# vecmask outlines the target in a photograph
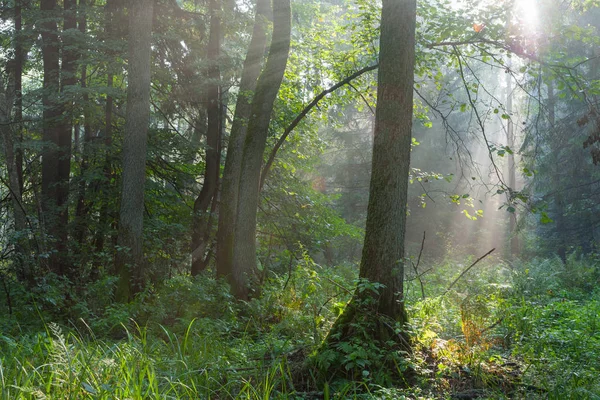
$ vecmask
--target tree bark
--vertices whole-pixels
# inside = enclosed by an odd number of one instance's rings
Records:
[[[103,141],[104,147],[103,151],[104,157],[103,174],[107,183],[113,175],[112,160],[113,157],[111,149],[112,145],[113,121],[113,97],[110,93],[114,85],[114,71],[115,55],[111,50],[106,53],[107,59],[107,87],[108,91],[104,111],[104,128]],[[109,214],[108,204],[109,200],[108,188],[99,183],[96,188],[102,195],[103,199],[98,222],[100,227],[95,234],[94,245],[96,253],[100,253],[104,250],[105,238],[109,231],[111,224],[115,225],[116,218],[112,218]],[[116,41],[116,23],[122,19],[123,11],[121,2],[117,0],[107,0],[104,11],[105,19],[105,35],[107,42]],[[94,269],[100,268],[100,262],[94,262]]]
[[[123,169],[118,241],[121,250],[117,253],[116,264],[119,275],[119,281],[116,300],[124,302],[132,299],[133,295],[141,290],[143,286],[143,226],[144,196],[147,141],[150,113],[151,55],[151,41],[153,14],[153,1],[139,0],[131,0],[129,11],[129,51],[127,101],[123,148]]]
[[[86,219],[90,209],[89,204],[86,200],[87,183],[85,178],[89,167],[89,146],[91,139],[91,117],[89,114],[90,103],[89,96],[86,90],[87,86],[87,64],[84,60],[81,66],[81,73],[80,84],[83,91],[82,100],[83,100],[84,130],[83,142],[81,148],[80,174],[79,178],[77,199],[75,220],[76,224],[75,231],[75,238],[80,247],[85,245]],[[86,14],[87,0],[79,0],[79,18],[78,27],[81,34],[85,36],[87,29],[87,16]]]
[[[61,84],[60,94],[63,113],[60,123],[60,145],[61,152],[58,162],[58,173],[61,184],[57,188],[57,204],[61,205],[58,210],[60,223],[65,225],[56,228],[61,230],[58,236],[60,241],[67,241],[68,231],[68,207],[69,185],[71,155],[72,151],[71,147],[74,115],[73,116],[74,100],[72,94],[73,86],[77,85],[76,66],[78,55],[76,48],[76,34],[77,26],[76,11],[77,7],[76,0],[64,0],[63,5],[62,55]],[[62,250],[64,254],[61,258],[61,273],[72,280],[76,278],[72,263],[67,257],[68,248],[65,243],[64,250]]]
[[[382,14],[376,119],[373,149],[372,171],[365,238],[360,270],[360,276],[372,282],[379,282],[387,285],[377,302],[377,312],[399,321],[406,320],[403,301],[404,249],[407,195],[410,158],[411,131],[412,126],[415,29],[416,7],[414,0],[384,0]]]
[[[403,301],[404,251],[412,121],[415,48],[416,0],[383,0],[377,98],[370,192],[365,237],[359,276],[368,282],[386,285],[374,290],[359,286],[345,311],[335,323],[321,349],[333,348],[341,341],[346,341],[354,335],[364,335],[363,330],[354,328],[357,324],[368,331],[370,341],[377,343],[378,348],[389,349],[391,341],[406,350],[410,347],[406,333],[396,335],[392,323],[404,324],[408,320]],[[390,372],[397,373],[395,365],[389,365]]]
[[[13,103],[19,103],[16,99],[19,95],[17,89],[15,75],[9,75],[8,80],[5,85],[4,79],[0,76],[0,87],[5,92],[0,94],[0,135],[2,139],[6,164],[8,175],[10,196],[12,204],[12,208],[14,221],[14,230],[17,235],[15,242],[15,272],[19,281],[23,282],[30,281],[32,277],[31,271],[29,270],[27,238],[25,234],[26,224],[27,223],[25,210],[23,206],[22,199],[21,182],[19,179],[19,173],[13,135],[14,135],[10,122],[13,107]]]
[[[239,192],[235,230],[232,272],[229,277],[233,293],[238,299],[249,299],[251,280],[255,273],[257,265],[256,256],[256,234],[257,212],[259,197],[259,181],[268,131],[275,100],[281,84],[287,63],[291,34],[291,11],[290,0],[273,0],[273,31],[269,54],[265,67],[258,80],[251,110],[251,117],[249,121],[243,151],[239,184]]]
[[[14,229],[21,234],[17,240],[16,247],[18,265],[17,276],[21,281],[31,281],[33,274],[30,268],[31,264],[28,255],[29,248],[27,237],[22,235],[27,227],[27,219],[22,196],[24,187],[23,174],[23,152],[22,148],[23,138],[23,124],[22,76],[26,55],[23,44],[22,31],[22,0],[15,0],[15,55],[14,78],[14,105],[15,109],[14,118],[16,129],[16,136],[10,129],[5,132],[5,143],[7,170],[11,187],[11,197],[13,205],[14,221]],[[10,118],[10,110],[6,116]]]
[[[23,193],[23,151],[21,147],[23,140],[23,125],[22,127],[23,115],[22,86],[22,77],[25,59],[25,54],[23,46],[22,33],[22,0],[15,0],[15,88],[15,121],[17,128],[17,146],[15,150],[15,160],[19,185],[19,192]]]
[[[561,189],[561,147],[557,137],[556,116],[556,101],[553,82],[550,79],[547,84],[548,96],[548,121],[550,125],[550,130],[554,133],[550,142],[552,146],[552,152],[556,160],[552,174],[552,182],[555,189],[554,200],[554,208],[556,228],[556,251],[562,262],[566,265],[567,258],[566,253],[566,229],[564,216],[565,210],[564,197]]]
[[[70,157],[71,133],[64,119],[65,107],[60,95],[60,66],[58,29],[55,20],[57,5],[56,0],[41,0],[40,5],[41,10],[44,14],[45,20],[41,25],[43,71],[44,70],[42,99],[43,107],[43,127],[42,138],[44,145],[42,156],[42,216],[43,226],[53,243],[49,248],[50,254],[48,261],[50,270],[60,275],[67,275],[68,271],[67,242],[68,209],[67,205],[68,197],[69,169]]]
[[[217,193],[220,164],[219,155],[219,147],[221,128],[221,121],[220,70],[218,65],[220,54],[221,28],[220,11],[216,0],[210,0],[210,30],[207,54],[210,65],[208,72],[208,78],[210,82],[207,95],[207,120],[205,170],[202,190],[194,202],[194,211],[192,241],[192,258],[191,275],[196,276],[207,267],[207,261],[204,255],[210,236],[212,218],[210,216],[209,207]]]
[[[506,111],[509,116],[507,123],[507,146],[512,150],[508,155],[508,185],[511,193],[516,190],[516,168],[514,151],[515,153],[515,143],[514,124],[512,120],[513,105],[512,82],[512,76],[510,73],[506,73]],[[510,257],[515,258],[519,253],[519,239],[517,233],[517,215],[516,211],[509,213],[509,224],[510,246]],[[512,198],[509,200],[512,202]]]
[[[248,121],[251,115],[252,99],[256,85],[262,66],[266,44],[266,35],[267,15],[270,9],[269,0],[257,0],[255,21],[251,40],[243,67],[233,121],[229,139],[221,187],[217,240],[217,277],[227,277],[232,273],[234,240],[239,188],[239,181],[241,173],[241,164],[244,142],[246,137]]]

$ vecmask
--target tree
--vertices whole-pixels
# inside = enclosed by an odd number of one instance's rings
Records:
[[[75,222],[74,237],[80,247],[84,244],[86,217],[89,212],[89,202],[86,201],[86,180],[83,178],[88,171],[90,153],[89,148],[92,137],[91,129],[90,101],[90,97],[86,90],[88,85],[87,60],[83,60],[81,67],[81,72],[80,85],[83,92],[82,99],[84,104],[83,108],[84,122],[83,120],[84,132],[83,142],[81,146],[82,152],[80,167],[80,174],[78,188],[75,217]],[[86,0],[79,0],[78,28],[81,35],[85,37],[87,29],[87,7]],[[75,140],[79,141],[79,131],[76,125]]]
[[[2,90],[0,104],[0,133],[4,150],[8,179],[8,187],[11,199],[14,223],[14,229],[16,233],[15,248],[16,274],[20,281],[27,281],[33,278],[27,258],[27,237],[23,234],[26,227],[27,218],[23,203],[23,181],[22,158],[22,117],[23,113],[22,88],[22,77],[24,61],[23,41],[21,37],[22,33],[22,8],[21,1],[16,1],[14,12],[15,27],[14,50],[14,63],[8,62],[6,68],[8,74],[6,85],[4,79],[0,76],[0,90]],[[11,129],[11,113],[14,104],[14,129]]]
[[[39,5],[44,15],[44,21],[41,25],[43,72],[43,131],[42,137],[44,144],[44,148],[42,156],[42,218],[45,229],[53,243],[48,250],[50,254],[49,261],[50,270],[60,275],[65,275],[68,271],[67,243],[68,229],[68,201],[71,146],[71,129],[64,119],[65,106],[60,96],[61,86],[61,79],[59,43],[59,38],[55,15],[57,11],[57,0],[42,0]],[[64,61],[69,65],[62,65],[68,74],[70,62],[68,55]],[[68,21],[64,29],[71,29]]]
[[[403,301],[404,247],[412,122],[413,102],[413,83],[415,56],[416,0],[384,0],[382,8],[377,97],[371,178],[365,237],[359,276],[367,283],[360,284],[348,306],[335,323],[324,343],[324,349],[331,349],[341,342],[351,341],[353,336],[363,335],[365,331],[354,327],[358,324],[367,329],[369,338],[380,349],[389,348],[388,341],[392,340],[406,350],[409,346],[406,334],[396,332],[394,326],[395,322],[401,326],[408,321]]]
[[[273,31],[269,54],[265,67],[258,80],[252,102],[251,117],[248,123],[247,133],[244,143],[239,182],[239,188],[234,238],[233,259],[232,269],[229,279],[234,295],[239,299],[248,299],[250,292],[250,279],[257,269],[256,252],[256,230],[260,175],[273,106],[283,78],[287,62],[291,37],[291,8],[289,0],[273,0]]]
[[[248,121],[251,115],[252,107],[252,97],[261,71],[266,43],[266,31],[267,13],[270,8],[269,0],[257,0],[256,5],[254,28],[242,72],[237,100],[228,145],[221,187],[220,204],[217,238],[217,276],[222,277],[227,277],[232,273],[235,228],[238,204],[239,182],[244,143],[246,138]]]
[[[113,145],[113,138],[115,119],[113,113],[115,103],[113,94],[115,77],[119,71],[118,52],[114,48],[116,43],[120,43],[122,38],[122,25],[125,25],[124,0],[107,0],[104,9],[105,18],[104,31],[105,39],[110,45],[106,53],[107,62],[106,75],[107,94],[104,106],[104,130],[103,134],[104,156],[102,171],[105,181],[109,182],[114,177],[113,162],[114,157],[111,152]],[[95,234],[94,247],[96,252],[104,252],[105,238],[111,230],[111,225],[115,226],[116,216],[111,215],[114,211],[109,209],[108,204],[112,195],[107,184],[103,182],[96,182],[94,189],[102,195],[98,221],[100,225]],[[99,267],[97,260],[94,267]],[[113,235],[112,244],[116,242]],[[91,204],[86,207],[92,209]]]
[[[510,117],[506,122],[507,147],[513,150],[508,153],[508,186],[511,190],[516,191],[516,169],[514,152],[516,151],[515,146],[515,140],[514,123],[512,119],[513,111],[512,75],[506,72],[506,112]],[[517,215],[515,211],[509,213],[509,233],[510,249],[509,253],[512,258],[517,257],[520,252],[519,249],[519,241],[517,229]],[[507,63],[510,69],[510,59]]]
[[[533,101],[540,106],[525,127],[523,148],[526,156],[527,178],[531,195],[531,207],[535,209],[538,215],[528,219],[534,224],[536,240],[528,249],[535,254],[543,256],[554,253],[560,258],[564,265],[569,266],[569,252],[588,254],[593,253],[600,223],[597,198],[600,173],[595,165],[594,146],[591,140],[597,133],[596,117],[598,113],[598,66],[597,62],[598,24],[598,9],[593,8],[583,13],[552,1],[541,2],[543,20],[541,37],[553,38],[548,44],[540,47],[540,67],[526,71],[532,76],[533,87],[529,91],[540,94],[540,98]],[[589,36],[564,32],[582,32],[583,27],[587,27]]]
[[[10,73],[5,82],[4,75],[0,75],[0,132],[1,142],[4,152],[8,176],[8,185],[12,206],[12,213],[14,221],[14,230],[17,234],[17,239],[15,242],[16,258],[16,266],[15,271],[17,276],[22,281],[31,278],[29,271],[26,271],[25,256],[26,246],[26,240],[21,236],[26,226],[26,216],[22,202],[22,192],[19,184],[14,145],[14,133],[10,126],[10,120],[15,94],[15,81]]]
[[[26,56],[26,51],[23,44],[23,20],[22,16],[23,8],[23,0],[15,0],[15,41],[15,67],[14,71],[15,79],[15,121],[17,124],[18,133],[17,137],[19,145],[22,143],[23,139],[22,129],[23,109],[22,88],[23,90],[22,79],[23,72]],[[19,192],[22,193],[23,189],[23,152],[20,146],[15,151],[15,160],[17,173],[19,184]]]
[[[220,71],[218,66],[220,53],[221,25],[220,11],[216,0],[210,0],[210,32],[207,53],[207,57],[210,63],[207,76],[210,81],[207,96],[206,158],[203,185],[202,189],[194,203],[194,214],[192,232],[192,262],[191,273],[194,277],[206,268],[208,260],[204,256],[205,249],[208,243],[212,223],[212,219],[209,213],[209,208],[217,194],[220,162],[220,140],[222,127],[221,121],[222,105],[220,89]]]
[[[153,11],[153,1],[131,0],[129,11],[129,60],[126,117],[122,158],[123,158],[122,188],[119,223],[118,244],[121,248],[117,254],[116,263],[119,276],[119,283],[117,291],[117,299],[121,301],[130,300],[133,294],[140,290],[143,284],[143,236],[144,196],[147,140],[150,112],[151,49]]]

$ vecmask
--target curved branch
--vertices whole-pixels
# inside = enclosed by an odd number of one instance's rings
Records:
[[[324,97],[357,78],[367,72],[377,69],[380,64],[376,64],[360,69],[362,70],[357,71],[329,88],[324,90],[315,97],[297,116],[285,130],[281,137],[278,140],[271,152],[261,174],[259,190],[262,190],[267,176],[271,168],[278,151],[289,135],[304,118]]]

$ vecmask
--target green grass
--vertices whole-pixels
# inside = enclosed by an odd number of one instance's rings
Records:
[[[408,283],[408,302],[416,350],[407,361],[416,373],[415,386],[408,388],[390,383],[382,387],[367,367],[360,382],[332,381],[320,386],[310,358],[347,300],[353,284],[351,269],[323,269],[306,259],[290,276],[275,277],[267,284],[260,298],[247,303],[235,304],[222,285],[208,278],[176,277],[131,305],[119,307],[99,299],[78,305],[79,318],[62,325],[46,321],[53,315],[44,303],[36,304],[32,312],[47,319],[40,330],[29,320],[15,326],[15,317],[2,319],[2,326],[13,326],[0,336],[0,399],[292,399],[315,398],[338,399],[444,399],[456,394],[474,393],[482,398],[600,399],[600,292],[588,283],[597,277],[597,267],[584,259],[574,259],[565,267],[555,260],[541,260],[509,266],[492,260],[469,273],[452,291],[445,293],[446,286],[461,272],[461,267],[450,262],[437,266],[423,278],[428,298],[421,300],[416,281]]]

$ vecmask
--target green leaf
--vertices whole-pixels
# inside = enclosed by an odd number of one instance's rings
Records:
[[[542,212],[540,222],[543,224],[548,224],[554,222],[548,215],[546,212]]]
[[[93,395],[96,395],[97,393],[97,392],[90,384],[86,382],[82,382],[82,387],[83,385],[84,390]]]

